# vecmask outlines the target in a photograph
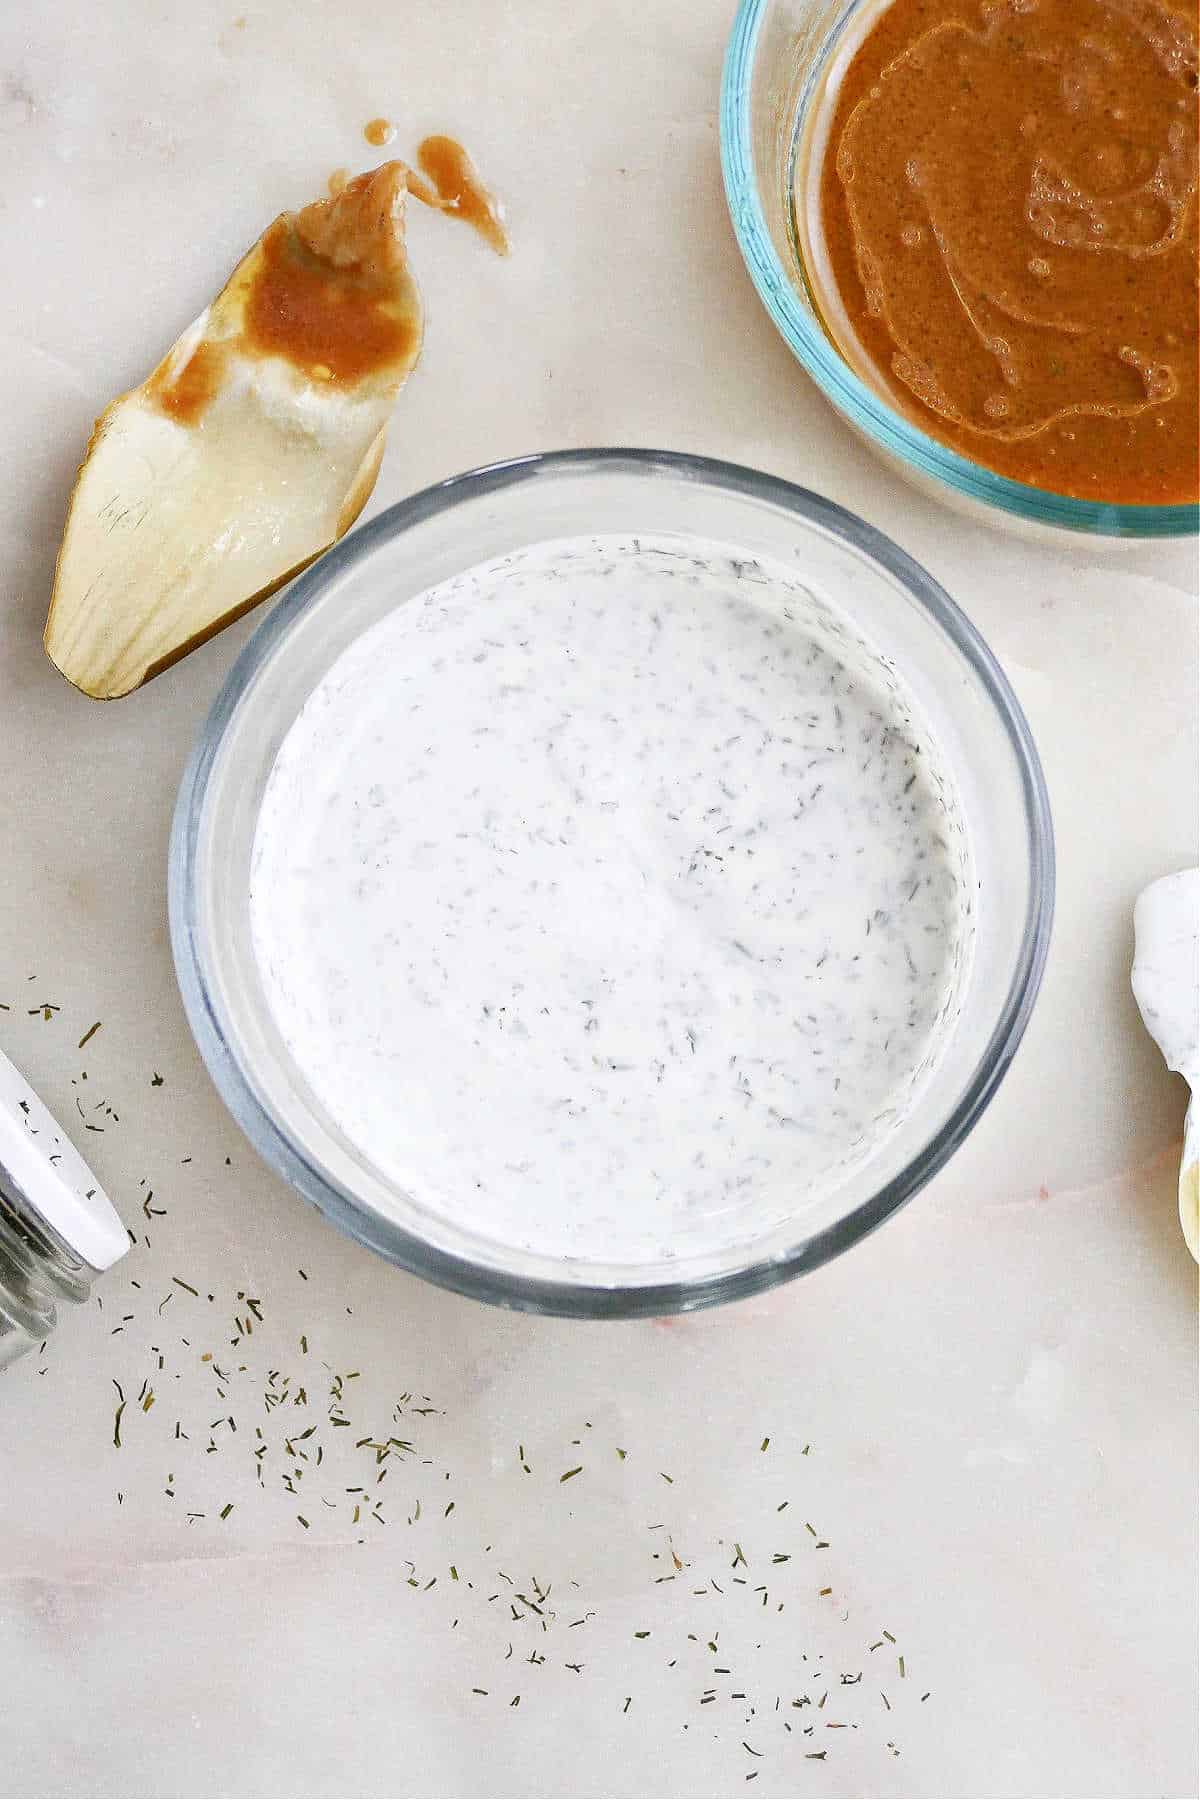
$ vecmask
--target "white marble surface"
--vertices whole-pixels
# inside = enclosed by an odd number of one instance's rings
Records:
[[[82,1143],[140,1239],[127,1262],[0,1393],[0,1664],[6,1695],[3,1794],[711,1795],[758,1794],[1181,1796],[1195,1793],[1196,1276],[1175,1225],[1174,1160],[1184,1096],[1140,1030],[1128,987],[1132,898],[1149,879],[1195,860],[1195,549],[1164,546],[1085,566],[969,527],[905,490],[865,454],[804,381],[758,307],[730,237],[719,184],[714,106],[728,6],[715,0],[442,0],[437,7],[57,0],[0,16],[0,246],[10,281],[3,328],[0,656],[0,1041],[67,1119],[103,1100]],[[234,629],[133,699],[100,709],[67,688],[39,652],[48,582],[70,476],[95,411],[144,372],[273,213],[318,192],[330,168],[371,162],[360,127],[377,112],[397,120],[402,151],[430,128],[461,133],[509,203],[516,253],[500,265],[466,233],[418,216],[411,236],[430,315],[425,357],[400,404],[374,508],[455,469],[531,448],[610,442],[664,444],[757,464],[828,492],[894,534],[966,604],[1012,674],[1039,737],[1057,812],[1062,893],[1052,963],[1028,1041],[990,1114],[948,1172],[897,1220],[837,1264],[762,1302],[666,1325],[587,1327],[501,1315],[427,1289],[341,1240],[259,1165],[220,1106],[188,1038],[171,971],[164,919],[164,853],[172,799],[192,737],[250,624]],[[378,1485],[370,1433],[411,1441]],[[331,1373],[353,1371],[341,1429],[327,1420]],[[386,1521],[353,1525],[351,1488],[367,1483]],[[258,1298],[263,1321],[234,1347],[241,1292]],[[312,1424],[308,1464],[286,1461],[283,1438]],[[286,1412],[262,1405],[270,1370],[293,1397]],[[114,1378],[131,1398],[114,1448]],[[541,1617],[512,1602],[552,1583]]]

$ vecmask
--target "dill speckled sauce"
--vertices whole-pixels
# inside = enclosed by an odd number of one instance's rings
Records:
[[[357,1152],[428,1211],[466,1224],[485,1238],[571,1259],[634,1263],[744,1242],[805,1211],[806,1198],[870,1155],[903,1116],[951,1037],[971,955],[973,879],[963,813],[936,747],[897,674],[825,597],[809,592],[793,570],[693,538],[651,536],[559,539],[473,569],[399,606],[349,647],[319,683],[284,740],[261,803],[249,897],[255,950],[270,1010],[295,1067]]]

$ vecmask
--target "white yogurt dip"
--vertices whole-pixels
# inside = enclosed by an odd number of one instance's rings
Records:
[[[348,648],[318,685],[284,740],[265,791],[253,851],[250,902],[254,947],[269,1010],[297,1070],[357,1153],[426,1208],[499,1242],[577,1259],[638,1263],[744,1241],[793,1216],[894,1128],[951,1036],[970,957],[973,882],[962,810],[936,747],[896,674],[840,613],[789,570],[699,539],[567,538],[484,564],[399,606]]]

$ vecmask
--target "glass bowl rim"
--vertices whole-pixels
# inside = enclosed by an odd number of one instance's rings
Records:
[[[171,827],[168,870],[169,925],[177,977],[188,1022],[203,1060],[226,1106],[262,1158],[347,1235],[404,1269],[460,1294],[521,1311],[570,1317],[623,1318],[675,1314],[759,1293],[825,1263],[875,1229],[918,1192],[949,1159],[986,1109],[1013,1059],[1033,1009],[1048,953],[1054,904],[1055,856],[1049,800],[1038,753],[1019,703],[991,650],[969,619],[927,572],[884,534],[830,500],[774,476],[724,462],[675,452],[608,448],[539,453],[495,463],[449,478],[401,501],[351,532],[297,579],[243,647],[211,708],[184,771]],[[210,780],[227,730],[249,685],[303,616],[345,570],[407,531],[464,503],[558,474],[617,473],[684,480],[781,507],[806,524],[816,524],[880,565],[930,617],[967,664],[1000,718],[1019,770],[1027,823],[1030,884],[1020,953],[1001,1009],[982,1053],[942,1127],[893,1179],[835,1223],[804,1239],[785,1255],[764,1258],[701,1280],[615,1286],[531,1276],[496,1269],[436,1246],[366,1207],[305,1155],[262,1100],[234,1054],[206,979],[196,905],[199,840]]]
[[[740,0],[724,59],[720,100],[720,149],[726,197],[735,235],[752,281],[768,313],[792,353],[837,410],[884,451],[951,490],[1004,512],[1039,524],[1100,537],[1150,539],[1193,536],[1200,530],[1200,503],[1129,505],[1078,499],[1011,480],[975,464],[923,432],[890,407],[852,371],[796,295],[793,279],[779,258],[766,219],[755,173],[750,102],[759,38],[773,0]],[[860,0],[848,0],[843,18]]]

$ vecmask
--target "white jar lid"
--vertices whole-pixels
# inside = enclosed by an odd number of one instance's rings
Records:
[[[19,1209],[27,1205],[41,1222],[49,1226],[74,1254],[96,1271],[107,1269],[129,1250],[130,1238],[115,1209],[69,1138],[8,1058],[0,1051],[0,1188]]]

